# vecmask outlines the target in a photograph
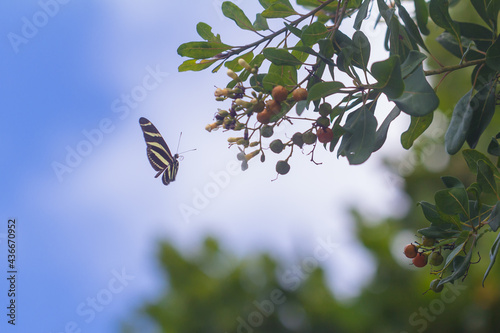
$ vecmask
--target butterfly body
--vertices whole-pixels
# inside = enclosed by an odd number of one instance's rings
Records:
[[[147,146],[147,153],[148,159],[153,169],[157,171],[156,178],[163,174],[162,179],[163,184],[166,185],[175,180],[179,167],[178,154],[172,155],[167,144],[157,129],[148,119],[141,117],[139,121]]]

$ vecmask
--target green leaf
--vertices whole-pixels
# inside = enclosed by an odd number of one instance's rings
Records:
[[[427,81],[424,74],[422,65],[415,70],[409,76],[405,78],[403,86],[404,90],[402,95],[392,100],[402,111],[412,116],[422,117],[431,113],[439,106],[439,100],[433,89]]]
[[[456,235],[460,233],[456,230],[448,229],[443,229],[439,227],[435,226],[431,226],[426,228],[420,229],[417,232],[420,234],[429,238],[442,239],[448,238],[456,236]]]
[[[298,15],[298,14],[293,8],[282,3],[281,3],[276,2],[272,4],[262,12],[262,16],[266,18],[284,18],[293,15]]]
[[[358,12],[355,19],[353,26],[354,29],[359,30],[361,27],[362,22],[367,16],[369,5],[371,1],[372,0],[364,0],[360,7],[359,6]]]
[[[477,181],[485,193],[497,194],[497,187],[496,182],[494,178],[493,171],[490,166],[486,164],[483,160],[479,160],[478,163],[478,168]]]
[[[378,82],[374,87],[380,89],[385,93],[389,99],[393,99],[399,97],[403,93],[405,86],[402,78],[401,71],[400,60],[399,56],[392,56],[384,61],[373,63],[371,70],[372,75]]]
[[[470,0],[471,3],[479,15],[488,26],[493,27],[492,23],[489,18],[489,16],[487,10],[487,1],[485,0]]]
[[[491,68],[497,71],[500,71],[500,35],[496,40],[488,49],[486,55],[486,64]]]
[[[297,102],[296,107],[296,111],[298,116],[302,116],[301,115],[307,107],[308,109],[309,102],[305,100],[300,100],[302,101]]]
[[[253,24],[253,28],[258,31],[266,30],[270,29],[269,28],[266,18],[264,18],[259,12],[256,16],[255,22]]]
[[[449,126],[445,135],[445,146],[448,154],[452,155],[458,152],[461,148],[465,141],[468,129],[470,125],[474,110],[470,107],[470,103],[472,91],[472,89],[462,97],[455,106]]]
[[[371,47],[368,39],[363,32],[358,30],[353,35],[352,43],[353,51],[353,64],[365,71],[367,70],[367,65],[370,57],[370,53]]]
[[[473,23],[465,22],[457,22],[460,28],[462,36],[467,38],[473,40],[477,46],[478,49],[484,52],[491,46],[494,35],[492,31],[484,26]]]
[[[461,188],[465,189],[465,187],[464,185],[458,178],[450,176],[444,176],[440,178],[444,184],[447,188]]]
[[[410,74],[416,69],[419,67],[423,60],[424,60],[428,57],[426,55],[420,52],[413,50],[412,50],[401,66],[402,74],[403,78],[405,78]]]
[[[500,156],[500,145],[497,139],[493,137],[490,142],[487,149],[487,152],[492,155],[496,156]]]
[[[500,233],[499,233],[492,246],[490,250],[490,263],[488,267],[485,272],[482,282],[483,287],[484,287],[484,283],[496,260],[497,255],[500,248]]]
[[[206,59],[217,55],[223,52],[232,48],[232,46],[217,42],[189,42],[180,45],[177,50],[177,52],[180,56],[184,56],[189,57],[195,59]]]
[[[429,52],[420,34],[419,29],[406,10],[404,6],[402,6],[400,2],[396,2],[398,9],[399,15],[403,21],[403,22],[408,33],[413,40],[425,50]]]
[[[489,124],[495,112],[495,84],[486,85],[474,95],[470,103],[473,113],[472,118],[467,133],[466,140],[470,147],[471,148],[475,148],[478,142],[480,137]]]
[[[236,72],[240,72],[243,68],[238,62],[239,59],[244,59],[248,64],[253,58],[253,52],[248,52],[248,53],[233,59],[233,60],[225,62],[225,64],[226,68],[230,69]],[[241,81],[245,81],[246,77],[245,79],[240,77]]]
[[[420,30],[424,35],[428,35],[430,32],[427,27],[428,17],[429,16],[428,11],[427,4],[425,0],[414,0],[414,1],[417,23]]]
[[[398,117],[401,111],[400,110],[396,105],[384,120],[376,132],[376,136],[375,143],[373,150],[373,152],[377,151],[378,150],[382,147],[386,140],[389,127],[390,123]]]
[[[458,42],[460,41],[460,30],[458,24],[454,22],[449,14],[448,10],[449,4],[448,0],[431,0],[429,6],[430,17],[436,24],[450,33],[451,33]]]
[[[284,86],[293,86],[297,84],[297,70],[295,66],[280,66],[273,64],[271,64],[269,68],[268,74],[274,74],[278,75],[281,79],[281,83],[280,84]],[[274,86],[267,90],[270,92]]]
[[[196,27],[197,32],[199,35],[201,37],[207,41],[212,42],[221,42],[220,37],[220,35],[215,36],[212,32],[212,27],[209,25],[205,23],[201,22],[199,22]]]
[[[302,30],[285,22],[284,23],[284,24],[290,32],[296,36],[296,37],[301,38],[302,34]]]
[[[422,201],[418,203],[421,207],[424,215],[427,220],[430,221],[432,226],[438,227],[444,230],[447,230],[451,228],[456,228],[450,217],[444,214],[434,205],[426,201]]]
[[[217,60],[199,60],[199,62],[195,59],[190,59],[185,61],[178,67],[178,71],[180,72],[189,71],[200,71],[209,67]]]
[[[481,160],[488,165],[493,170],[495,177],[500,179],[500,173],[493,163],[483,154],[480,152],[474,149],[464,149],[462,152],[464,158],[468,166],[470,171],[477,175],[478,171],[478,167],[477,166],[479,161]]]
[[[264,48],[263,53],[264,57],[270,61],[275,65],[280,66],[296,66],[304,64],[294,56],[287,51],[283,49],[273,48]]]
[[[453,265],[453,273],[447,277],[441,280],[438,284],[438,286],[442,285],[449,282],[452,282],[460,278],[466,274],[470,265],[470,263],[472,256],[473,251],[472,250],[472,245],[469,251],[466,255],[465,257],[458,256],[454,258]],[[475,243],[474,239],[473,241],[473,245]]]
[[[427,116],[419,117],[411,116],[411,122],[408,130],[401,134],[401,143],[404,149],[410,149],[417,138],[429,127],[432,122],[433,118],[433,113],[429,113]]]
[[[229,1],[226,1],[222,3],[221,9],[222,8],[223,15],[231,19],[242,29],[246,30],[255,31],[255,30],[251,22],[242,10],[234,3]]]
[[[366,105],[349,114],[344,125],[345,134],[343,135],[341,144],[338,150],[338,154],[346,157],[351,165],[357,165],[366,161],[370,156],[373,150],[376,135],[377,121],[371,110]]]
[[[314,23],[310,25],[302,32],[301,39],[305,46],[311,46],[315,44],[321,39],[325,38],[327,36],[328,32],[328,31],[324,24],[323,24],[319,22],[314,22]]]
[[[500,201],[497,201],[497,202],[492,210],[492,211],[489,218],[488,224],[492,230],[492,231],[496,232],[500,226]]]
[[[447,268],[462,251],[464,248],[466,243],[466,239],[463,239],[463,237],[459,237],[464,240],[459,241],[455,241],[455,248],[447,256],[443,266],[443,270]],[[462,235],[463,234],[459,235],[462,236]]]
[[[444,213],[449,215],[462,214],[468,217],[469,209],[468,196],[465,188],[459,188],[455,187],[453,188],[445,189],[435,192],[435,202],[438,209]]]
[[[456,57],[460,59],[464,58],[466,60],[475,60],[485,58],[477,49],[474,42],[472,40],[465,37],[461,36],[459,44],[455,37],[450,33],[445,31],[438,36],[435,40],[445,49]],[[464,53],[464,47],[468,51]]]
[[[307,97],[308,102],[317,100],[333,94],[338,92],[342,87],[343,89],[344,85],[342,82],[333,81],[329,81],[327,82],[320,82],[311,87],[308,92],[308,99]]]

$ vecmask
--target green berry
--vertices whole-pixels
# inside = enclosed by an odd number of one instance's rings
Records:
[[[440,279],[436,279],[432,281],[431,281],[430,285],[430,289],[437,293],[439,293],[443,290],[444,286],[443,284],[438,286]]]
[[[441,265],[444,259],[442,255],[438,252],[432,252],[429,257],[429,261],[431,265],[436,266],[437,266]]]
[[[284,175],[288,173],[290,169],[290,166],[287,161],[281,160],[277,162],[276,166],[276,170],[278,174]]]
[[[316,122],[318,126],[325,128],[330,126],[330,122],[329,118],[322,116],[318,118]]]
[[[435,244],[436,240],[433,238],[429,238],[425,236],[423,236],[422,239],[422,246],[427,247],[431,247]]]
[[[313,144],[316,142],[317,138],[316,133],[315,135],[312,131],[308,131],[303,134],[303,142],[308,145]]]
[[[272,136],[273,134],[273,128],[272,126],[264,125],[261,129],[261,135],[266,138],[268,138]]]
[[[294,144],[302,148],[302,147],[304,143],[303,138],[303,134],[299,132],[297,132],[292,136],[292,140],[293,144]]]
[[[277,153],[277,154],[282,152],[284,148],[284,144],[283,143],[280,139],[276,139],[270,143],[270,148],[272,152]]]
[[[319,107],[319,112],[322,117],[326,117],[331,114],[332,108],[332,106],[328,103],[322,103]]]

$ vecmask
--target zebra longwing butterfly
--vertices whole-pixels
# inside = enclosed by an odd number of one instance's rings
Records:
[[[150,163],[155,170],[158,171],[154,178],[158,177],[163,173],[162,181],[164,185],[168,185],[170,182],[174,181],[179,167],[178,154],[172,155],[167,144],[157,129],[148,119],[141,117],[139,121],[147,146],[147,155]]]

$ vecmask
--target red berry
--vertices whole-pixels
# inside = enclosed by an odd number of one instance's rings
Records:
[[[327,127],[328,128],[324,128],[320,127],[319,129],[318,127],[317,133],[318,141],[322,143],[326,143],[331,142],[334,136],[332,129]]]
[[[266,103],[266,109],[273,115],[278,114],[281,110],[281,104],[275,100],[268,100]]]
[[[417,256],[412,259],[413,265],[420,268],[426,266],[427,262],[427,257],[425,254],[419,253],[418,252]]]
[[[293,99],[298,102],[298,101],[305,100],[307,99],[308,93],[306,89],[302,88],[298,88],[294,90],[292,94]]]
[[[418,253],[416,246],[413,244],[407,244],[404,249],[404,253],[406,257],[412,259],[410,258],[415,258],[417,255],[417,251]]]
[[[278,102],[282,102],[282,101],[286,100],[287,96],[288,96],[288,92],[286,88],[280,85],[273,87],[272,93],[271,93],[274,100]]]
[[[264,109],[263,111],[257,114],[257,119],[260,123],[264,124],[268,124],[270,122],[271,116],[272,116],[270,112],[267,111],[267,109]]]

